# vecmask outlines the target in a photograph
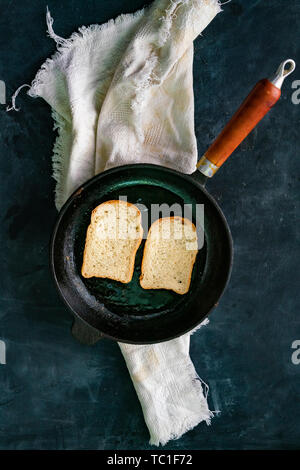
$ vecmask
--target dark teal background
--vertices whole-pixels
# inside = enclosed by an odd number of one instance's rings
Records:
[[[222,206],[232,230],[235,250],[234,266],[230,284],[221,302],[210,318],[211,323],[191,338],[191,355],[198,373],[210,385],[209,406],[221,411],[209,427],[202,423],[182,438],[167,445],[166,449],[290,449],[300,448],[300,367],[291,363],[292,342],[300,338],[299,315],[299,243],[297,225],[299,210],[299,105],[292,104],[292,81],[300,78],[299,32],[300,28],[300,0],[232,0],[195,42],[194,78],[196,131],[200,155],[204,152],[253,85],[261,78],[271,75],[283,59],[291,57],[299,62],[298,69],[285,83],[280,102],[246,140],[207,186]],[[70,335],[71,317],[57,295],[49,272],[48,259],[49,237],[57,214],[53,202],[54,181],[51,177],[51,152],[55,137],[49,107],[43,100],[29,98],[24,92],[17,98],[22,111],[6,113],[3,104],[0,110],[0,215],[1,219],[0,338],[7,344],[7,365],[0,365],[0,449],[147,449],[149,437],[140,406],[117,344],[105,339],[92,347],[81,346]],[[8,98],[21,83],[30,83],[42,62],[55,51],[55,43],[46,35],[45,12],[47,2],[40,0],[6,1],[0,0],[0,79],[6,82]],[[56,34],[67,37],[82,24],[101,23],[124,12],[132,12],[144,5],[143,0],[62,1],[48,0]]]

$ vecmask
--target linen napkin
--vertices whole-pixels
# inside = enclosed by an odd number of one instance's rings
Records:
[[[122,15],[104,24],[82,27],[68,39],[56,35],[53,29],[53,20],[47,10],[48,33],[57,43],[57,52],[43,64],[32,83],[28,92],[31,97],[42,97],[52,108],[54,127],[58,132],[53,154],[53,175],[57,182],[55,202],[58,210],[74,190],[92,176],[111,167],[132,163],[145,162],[164,165],[186,173],[194,172],[197,159],[197,149],[194,128],[193,73],[193,41],[221,10],[219,0],[156,0],[150,7],[131,14]],[[190,333],[177,339],[153,345],[137,345],[119,344],[143,410],[145,420],[150,433],[150,443],[155,445],[164,444],[171,439],[175,439],[204,420],[209,425],[212,414],[207,405],[207,387],[198,376],[189,355]],[[11,109],[16,109],[14,95]]]

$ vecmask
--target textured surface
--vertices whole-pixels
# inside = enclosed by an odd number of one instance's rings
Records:
[[[211,317],[211,323],[191,339],[191,354],[198,372],[210,386],[210,407],[222,411],[209,428],[202,424],[179,440],[166,445],[170,449],[271,448],[297,448],[300,440],[299,378],[300,367],[291,363],[292,341],[300,339],[296,215],[299,186],[299,105],[293,105],[291,82],[300,78],[298,69],[284,87],[282,99],[208,185],[208,189],[217,197],[230,223],[235,244],[235,258],[231,282],[220,304]],[[50,155],[54,139],[49,107],[40,100],[32,100],[23,94],[18,100],[23,112],[5,114],[3,104],[0,110],[1,232],[0,337],[7,345],[7,365],[0,365],[0,448],[79,449],[147,448],[148,434],[136,396],[118,347],[115,343],[104,339],[91,348],[76,343],[70,334],[71,318],[56,294],[48,268],[48,240],[56,217],[53,199],[54,183],[49,176],[51,171]],[[232,0],[195,43],[194,77],[195,81],[195,115],[199,152],[203,152],[257,80],[272,73],[282,59],[290,56],[300,63],[300,56],[297,44],[300,0],[291,0],[287,9],[286,0],[264,1]],[[8,96],[20,84],[30,81],[39,66],[54,50],[54,44],[46,35],[44,17],[46,2],[34,0],[20,2],[0,0],[0,79],[6,81]],[[106,21],[122,12],[134,11],[143,5],[143,1],[91,1],[49,1],[48,5],[55,20],[56,33],[66,37],[80,25]]]

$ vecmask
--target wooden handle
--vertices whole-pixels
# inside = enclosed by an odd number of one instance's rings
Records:
[[[197,165],[200,171],[205,170],[206,167],[209,170],[207,176],[211,176],[215,173],[231,154],[253,129],[279,99],[282,91],[267,79],[259,81],[230,120],[221,133],[212,144],[204,155],[200,160]]]

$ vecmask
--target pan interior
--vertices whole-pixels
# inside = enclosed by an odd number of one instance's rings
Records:
[[[183,296],[169,290],[157,289],[145,290],[140,285],[139,279],[141,272],[141,265],[147,231],[153,221],[153,210],[151,213],[151,207],[165,204],[172,209],[172,205],[175,212],[171,211],[170,215],[178,215],[177,209],[182,208],[182,215],[185,203],[193,204],[192,198],[188,197],[188,193],[177,186],[175,190],[173,186],[155,184],[151,182],[131,181],[129,185],[124,185],[121,180],[103,196],[97,197],[93,204],[93,206],[108,200],[115,200],[126,197],[128,202],[139,205],[142,210],[142,222],[144,230],[144,237],[136,255],[135,266],[132,281],[126,284],[108,279],[96,278],[82,279],[88,294],[94,297],[117,315],[123,316],[124,314],[135,315],[152,315],[164,311],[176,309],[182,302],[186,302],[188,297],[193,290],[193,286],[198,284],[201,280],[206,258],[206,247],[204,246],[198,253],[193,271],[189,293]],[[76,241],[74,248],[76,271],[80,276],[86,232],[90,220],[91,206],[83,215],[76,228]],[[189,218],[196,224],[195,216],[191,213]],[[161,211],[160,216],[165,215]]]

